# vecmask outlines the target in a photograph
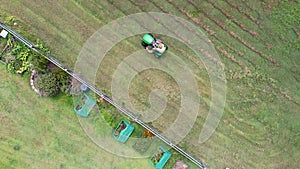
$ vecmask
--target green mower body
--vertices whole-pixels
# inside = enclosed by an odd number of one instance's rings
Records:
[[[145,34],[142,39],[144,43],[145,42],[147,45],[151,45],[153,42],[154,41],[155,41],[154,37],[150,34]]]
[[[142,39],[142,43],[141,43],[144,48],[150,53],[153,53],[157,58],[161,57],[166,50],[168,50],[168,46],[165,44],[160,40],[156,40],[152,34],[148,33],[149,34],[145,34]]]

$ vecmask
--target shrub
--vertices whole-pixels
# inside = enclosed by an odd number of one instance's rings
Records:
[[[35,83],[35,87],[37,88],[43,93],[47,96],[52,96],[58,93],[59,89],[59,85],[55,76],[54,77],[51,73],[49,74],[41,74],[36,78]]]
[[[49,60],[48,60],[42,56],[36,53],[34,53],[30,58],[30,62],[32,65],[32,69],[35,70],[40,73],[44,73],[48,72],[47,66],[49,65]],[[44,46],[43,45],[40,41],[39,38],[36,43],[36,47],[47,53],[50,53],[49,49]]]
[[[62,70],[58,68],[56,69],[52,72],[51,73],[56,79],[57,83],[59,86],[60,91],[63,93],[68,94],[70,90],[70,77],[67,73]]]
[[[29,58],[29,60],[31,64],[31,68],[32,70],[36,70],[39,73],[46,73],[48,71],[47,67],[49,63],[49,61],[45,58],[37,54],[33,54],[35,55],[31,55],[33,56]]]
[[[30,69],[28,59],[32,53],[30,49],[25,45],[21,43],[16,43],[13,45],[13,49],[5,56],[8,57],[13,56],[13,58],[9,59],[8,63],[8,67],[11,72],[16,72],[21,74],[22,73]]]
[[[7,41],[7,45],[12,47],[11,51],[7,53],[5,57],[10,59],[6,59],[8,64],[9,70],[12,72],[22,73],[29,70],[30,68],[37,71],[39,73],[44,73],[48,72],[47,65],[48,67],[49,62],[47,59],[36,53],[29,48],[24,44],[18,41],[15,41],[13,37],[9,35]],[[45,47],[38,41],[37,46],[41,48],[44,52],[50,53],[48,49]],[[14,56],[11,58],[9,57]]]
[[[40,40],[41,39],[37,39],[36,43],[36,47],[39,48],[39,49],[47,54],[50,54],[50,50],[46,47],[44,46]]]
[[[42,92],[43,92],[48,96],[52,96],[60,92],[67,94],[69,93],[70,89],[70,76],[62,70],[58,68],[49,73],[43,74],[38,75],[38,76],[35,82],[36,87]]]
[[[9,25],[13,25],[13,24],[15,21],[16,20],[14,16],[6,16],[4,20],[4,24],[5,23]]]

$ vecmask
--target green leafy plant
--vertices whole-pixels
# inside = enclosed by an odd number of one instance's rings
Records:
[[[15,20],[16,20],[14,16],[7,16],[6,18],[5,16],[4,22],[10,25],[14,24],[12,23],[15,22]]]
[[[50,50],[42,44],[42,43],[38,38],[36,42],[36,47],[48,54],[50,54]]]
[[[32,52],[27,46],[22,43],[17,43],[13,44],[10,45],[13,45],[13,49],[7,54],[10,55],[14,56],[14,58],[13,59],[9,59],[8,66],[9,71],[14,72],[21,74],[30,69],[29,63],[28,60]],[[7,40],[10,41],[12,40]]]
[[[49,63],[49,61],[45,58],[37,54],[32,55],[29,59],[30,65],[31,63],[31,68],[32,70],[36,70],[39,73],[44,73],[48,72],[48,68],[47,67]]]
[[[60,91],[63,93],[68,94],[70,90],[70,77],[67,73],[62,70],[58,68],[56,69],[52,72],[51,73],[56,79],[57,83],[59,86]]]
[[[31,69],[35,70],[40,73],[47,73],[48,71],[47,67],[49,63],[49,61],[45,58],[38,54],[33,51],[24,44],[20,42],[13,42],[13,38],[9,35],[7,41],[7,45],[12,46],[12,47],[11,51],[6,54],[14,56],[14,59],[10,59],[8,63],[9,70],[12,72],[22,73]],[[37,46],[44,51],[50,53],[49,49],[45,47],[38,41],[37,42]]]
[[[58,82],[57,84],[57,79],[51,74],[40,74],[36,79],[35,83],[35,87],[37,88],[43,93],[48,96],[52,96],[58,93],[59,89]]]

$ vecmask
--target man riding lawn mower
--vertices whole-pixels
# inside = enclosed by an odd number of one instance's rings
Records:
[[[142,39],[142,43],[141,43],[143,47],[147,50],[148,53],[153,53],[156,57],[157,58],[161,57],[164,52],[168,50],[168,46],[165,44],[159,39],[155,39],[153,35],[149,33],[147,34],[145,34]]]

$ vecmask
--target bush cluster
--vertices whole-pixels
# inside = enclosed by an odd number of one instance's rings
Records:
[[[61,93],[69,94],[70,88],[70,76],[62,70],[57,67],[53,65],[51,69],[49,68],[50,62],[46,58],[35,52],[29,48],[23,43],[16,40],[10,35],[9,35],[6,42],[6,47],[7,49],[4,55],[4,58],[7,64],[7,69],[12,73],[23,74],[32,70],[34,70],[38,73],[34,83],[35,87],[45,96],[52,96]],[[38,39],[36,46],[41,50],[48,54],[50,53],[49,49],[43,46]]]

